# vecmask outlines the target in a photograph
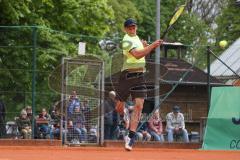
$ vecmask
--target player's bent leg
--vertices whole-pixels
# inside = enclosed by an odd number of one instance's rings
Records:
[[[135,104],[133,112],[131,115],[130,124],[130,128],[128,137],[127,142],[126,140],[125,143],[125,149],[129,151],[131,151],[135,140],[135,135],[136,137],[135,133],[140,119],[143,106],[144,100],[143,98],[135,98]],[[128,141],[129,140],[130,138],[130,141]]]
[[[123,118],[125,125],[125,129],[127,129],[128,131],[130,122],[130,117],[129,110],[126,108],[124,108],[124,113]]]
[[[140,120],[143,107],[144,99],[142,98],[135,98],[135,104],[133,112],[131,115],[130,126],[130,130],[135,132],[137,128],[138,124]]]
[[[125,102],[118,100],[116,102],[115,110],[121,115],[125,114],[124,113]]]

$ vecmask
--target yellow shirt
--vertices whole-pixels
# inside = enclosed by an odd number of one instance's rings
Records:
[[[128,69],[132,69],[143,68],[141,69],[145,70],[145,57],[139,58],[141,59],[137,59],[129,52],[133,49],[135,49],[139,50],[144,49],[144,47],[141,41],[138,36],[136,36],[132,37],[127,34],[126,34],[123,39],[122,45],[123,51],[123,56],[124,54],[123,61],[123,66],[122,71]]]

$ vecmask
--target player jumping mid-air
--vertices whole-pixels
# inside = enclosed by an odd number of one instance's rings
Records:
[[[148,45],[146,41],[140,40],[137,34],[137,22],[133,19],[127,19],[124,23],[124,29],[126,33],[122,41],[122,44],[124,60],[119,81],[119,85],[117,89],[117,95],[116,110],[121,114],[123,114],[124,106],[125,102],[130,95],[134,102],[134,109],[131,115],[129,129],[129,133],[125,139],[125,150],[131,151],[134,143],[135,135],[138,124],[140,119],[143,106],[144,102],[144,98],[146,98],[147,94],[147,88],[146,88],[144,75],[145,71],[145,56],[149,55],[151,52],[153,50],[162,44],[163,40],[155,40],[152,44]]]

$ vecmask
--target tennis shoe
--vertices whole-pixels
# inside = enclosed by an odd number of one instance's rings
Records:
[[[128,135],[125,139],[125,148],[127,151],[131,151],[134,143],[134,136],[133,138],[129,138]]]

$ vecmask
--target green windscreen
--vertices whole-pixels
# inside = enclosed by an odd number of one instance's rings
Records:
[[[212,89],[210,110],[208,116],[207,124],[204,137],[203,145],[203,149],[216,150],[240,150],[240,87],[214,87]]]

